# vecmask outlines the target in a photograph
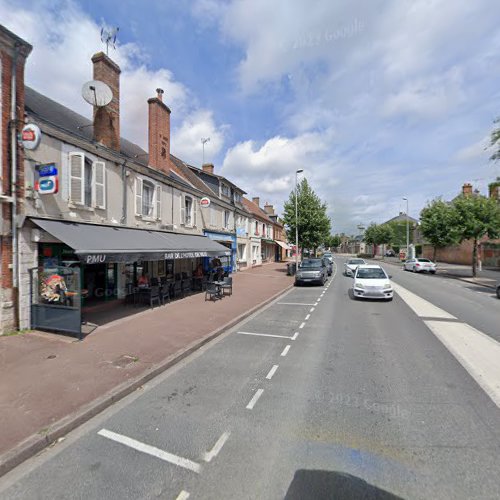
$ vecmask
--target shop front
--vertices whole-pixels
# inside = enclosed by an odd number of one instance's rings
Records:
[[[238,248],[237,243],[237,239],[235,234],[215,232],[205,230],[204,235],[213,241],[227,248],[230,253],[227,256],[219,257],[223,268],[226,273],[231,273],[236,271],[237,253]],[[207,259],[204,266],[205,270],[210,268],[210,261]]]
[[[265,239],[263,237],[262,242],[262,262],[265,263],[271,262],[274,260],[275,256],[275,249],[276,245],[274,241],[275,240]]]
[[[103,302],[126,298],[131,287],[137,286],[141,279],[153,284],[165,280],[181,280],[192,276],[198,265],[215,257],[222,259],[231,259],[231,249],[203,236],[197,236],[121,227],[32,218],[32,222],[58,243],[38,243],[38,267],[31,270],[31,327],[80,334],[81,311]]]

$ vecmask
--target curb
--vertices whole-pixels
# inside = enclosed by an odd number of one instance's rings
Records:
[[[154,366],[138,377],[116,387],[103,396],[98,398],[74,413],[63,418],[52,425],[50,429],[44,436],[36,435],[31,436],[12,449],[0,456],[0,477],[4,475],[25,461],[54,443],[59,439],[103,411],[110,406],[136,390],[143,385],[178,363],[209,342],[268,304],[272,302],[293,288],[292,284],[221,326],[168,357],[162,362]]]

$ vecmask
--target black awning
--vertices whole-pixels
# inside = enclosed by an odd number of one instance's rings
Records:
[[[223,256],[232,254],[228,248],[204,236],[190,235],[157,231],[71,222],[34,218],[30,218],[34,223],[73,249],[80,260],[88,264],[111,262],[134,262],[140,260],[155,260]]]

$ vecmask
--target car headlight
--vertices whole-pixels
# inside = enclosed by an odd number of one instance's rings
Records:
[[[391,284],[387,283],[388,284],[385,284],[383,288],[386,289],[391,289],[391,287],[392,289]]]
[[[355,282],[357,283],[355,283],[355,288],[357,288],[364,289],[364,285],[360,283]]]

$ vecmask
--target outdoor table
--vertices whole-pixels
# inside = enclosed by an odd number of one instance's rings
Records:
[[[216,285],[217,290],[217,294],[221,297],[223,297],[222,288],[220,287],[226,283],[223,281],[213,281],[212,283]]]
[[[133,292],[134,298],[134,307],[139,303],[145,302],[149,297],[151,293],[151,287],[135,287]]]

